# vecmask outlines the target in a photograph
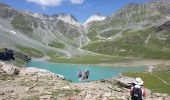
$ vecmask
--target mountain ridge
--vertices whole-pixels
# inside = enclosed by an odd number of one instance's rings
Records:
[[[154,34],[154,28],[159,26],[167,22],[170,18],[170,9],[169,7],[170,3],[151,2],[142,4],[135,3],[131,3],[125,6],[111,15],[112,16],[98,18],[101,20],[95,21],[94,19],[85,27],[79,24],[78,23],[74,16],[70,15],[62,14],[48,15],[44,14],[32,13],[28,11],[24,12],[20,12],[13,9],[9,6],[2,5],[0,9],[1,32],[0,37],[11,38],[10,42],[3,39],[5,38],[0,38],[0,40],[6,41],[8,45],[19,44],[23,46],[31,46],[31,48],[41,49],[44,48],[49,49],[63,55],[69,56],[89,54],[89,51],[85,50],[90,50],[92,54],[103,54],[102,48],[98,48],[94,50],[83,48],[94,43],[99,43],[103,41],[109,41],[112,43],[120,42],[120,40],[125,41],[132,41],[128,39],[131,39],[137,42],[135,45],[141,44],[141,40],[144,44],[142,44],[143,50],[147,46],[151,39],[158,39],[157,41],[162,42],[160,39],[165,39],[165,35],[168,33],[163,33],[163,35],[160,33],[157,35]],[[119,47],[112,50],[117,56],[117,53],[127,51],[123,48]],[[12,35],[16,35],[17,40],[12,39]],[[105,42],[108,44],[103,44],[104,47],[111,44],[109,43]],[[125,55],[128,56],[133,52],[128,52],[130,53]],[[131,51],[133,51],[132,48],[127,48]],[[140,40],[136,41],[135,37],[136,37]],[[147,34],[143,34],[142,32],[147,32]],[[108,53],[104,51],[106,54],[113,55]],[[121,44],[117,44],[117,46],[121,46]],[[154,48],[159,44],[155,44]],[[168,49],[168,46],[163,47]],[[139,37],[135,35],[142,35]],[[24,39],[17,39],[21,37]],[[152,31],[149,34],[148,31]],[[11,34],[9,35],[3,33],[5,33]],[[143,37],[145,41],[140,37]],[[45,52],[44,50],[40,50],[41,51]],[[101,17],[98,14],[97,16]]]

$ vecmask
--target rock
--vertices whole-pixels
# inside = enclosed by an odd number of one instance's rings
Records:
[[[66,78],[62,75],[57,74],[58,78],[64,80]]]
[[[18,97],[19,96],[15,93],[12,93],[10,97],[10,98],[17,99]]]
[[[50,72],[50,71],[43,69],[36,68],[32,67],[29,67],[21,70],[21,74],[26,75],[30,75],[35,74],[39,77],[47,77],[52,78],[50,79],[57,77],[55,78],[59,77],[58,78],[63,80],[66,78],[64,76]]]
[[[40,96],[39,99],[42,100],[50,100],[54,97],[51,95],[43,95],[45,96]]]
[[[86,97],[85,95],[85,100],[91,100],[92,99],[92,95],[89,93],[87,93]]]
[[[118,84],[123,87],[128,88],[131,86],[131,82],[132,84],[135,79],[134,78],[126,77],[119,77],[121,78],[116,78],[115,80],[117,83]]]
[[[166,93],[162,94],[162,97],[168,97],[168,94],[164,94]]]
[[[25,92],[29,92],[29,87],[26,87],[25,90]]]
[[[50,92],[44,92],[44,94],[48,95],[52,95],[54,93]]]
[[[1,64],[0,62],[0,69],[3,65],[2,62]]]
[[[110,91],[109,93],[104,93],[105,98],[106,97],[110,97],[111,95]]]
[[[0,95],[5,95],[5,93],[4,92],[0,92]]]
[[[117,87],[113,89],[115,90],[113,91],[122,92],[122,89],[121,89]]]
[[[2,72],[7,74],[8,75],[18,75],[20,71],[20,69],[16,67],[9,64],[6,64],[1,62],[0,65],[1,65],[0,70],[1,68],[1,74]]]
[[[20,71],[20,69],[19,68],[15,68],[14,71],[14,75],[19,75]]]
[[[97,98],[101,99],[102,98],[102,94],[98,94],[97,97]]]
[[[64,86],[62,89],[66,90],[70,90],[72,88],[68,86]]]
[[[153,96],[156,97],[162,97],[162,94],[158,93],[153,93]]]
[[[164,100],[170,100],[170,95],[169,97],[165,97]]]

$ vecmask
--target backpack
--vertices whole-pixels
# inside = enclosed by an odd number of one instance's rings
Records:
[[[133,85],[132,96],[132,100],[143,100],[142,97],[142,87],[138,88],[134,86]]]

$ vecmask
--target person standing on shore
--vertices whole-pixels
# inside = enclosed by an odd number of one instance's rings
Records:
[[[131,100],[145,100],[143,99],[146,95],[146,92],[144,87],[143,84],[144,83],[141,78],[137,77],[139,78],[136,78],[134,82],[133,82],[131,87],[130,90]]]
[[[86,81],[88,80],[89,76],[89,70],[87,68],[84,73],[83,80]]]
[[[78,73],[77,73],[80,83],[82,81],[82,77],[83,73],[81,69],[80,69]]]

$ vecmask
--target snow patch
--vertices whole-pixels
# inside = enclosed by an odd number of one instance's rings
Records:
[[[170,19],[170,17],[168,16],[165,17],[168,19]]]
[[[11,33],[16,35],[18,34],[14,31],[10,30]]]
[[[75,26],[80,27],[82,25],[76,21],[70,16],[68,15],[69,16],[64,15],[66,16],[60,15],[59,14],[58,19],[70,24],[74,25]]]
[[[86,22],[84,23],[85,27],[88,23],[96,21],[102,21],[106,19],[106,17],[99,15],[94,15],[92,16],[86,20]]]

